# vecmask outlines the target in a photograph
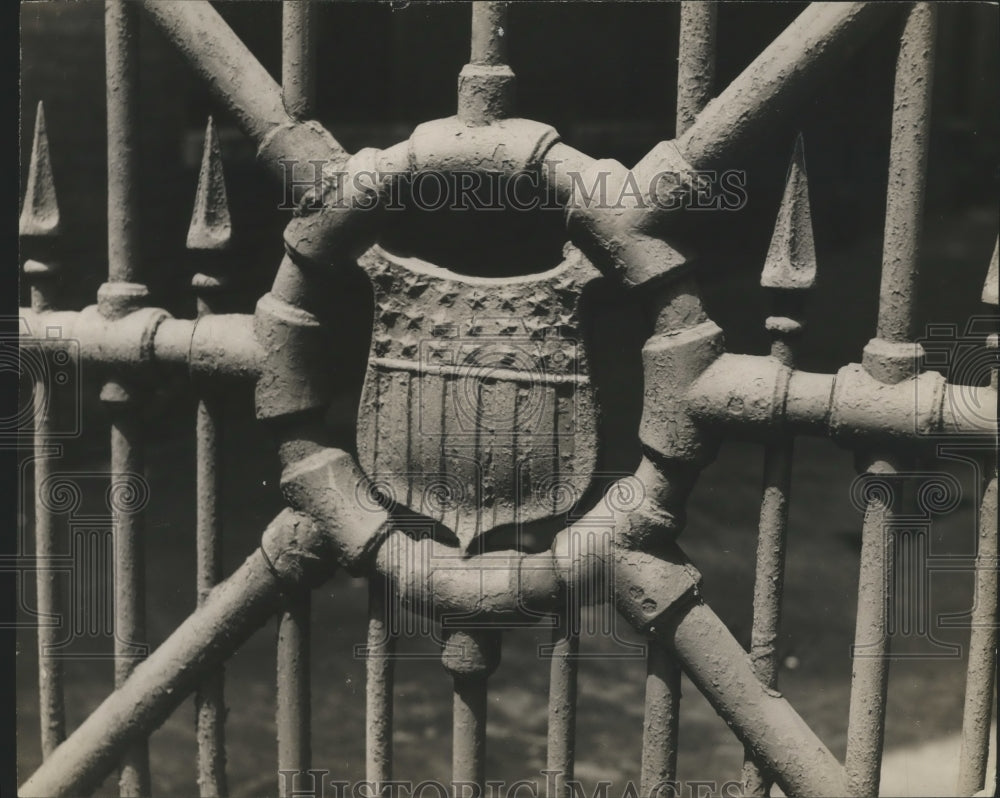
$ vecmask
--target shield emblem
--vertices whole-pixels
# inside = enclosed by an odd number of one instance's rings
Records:
[[[531,523],[568,512],[584,494],[591,481],[597,459],[597,405],[581,333],[580,304],[585,286],[601,274],[577,249],[568,246],[563,262],[547,272],[516,277],[484,278],[461,275],[414,258],[398,257],[375,245],[358,260],[373,284],[375,305],[372,342],[359,412],[357,435],[359,462],[375,487],[388,500],[441,523],[456,536],[464,552],[494,528]]]

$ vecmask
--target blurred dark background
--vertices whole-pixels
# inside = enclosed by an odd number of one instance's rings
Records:
[[[800,361],[803,368],[830,371],[857,359],[875,329],[897,27],[881,30],[747,160],[749,205],[738,213],[714,214],[700,240],[699,279],[711,317],[724,328],[730,351],[763,353],[768,300],[758,283],[796,131],[804,134],[819,274],[810,299]],[[616,158],[630,167],[660,140],[673,138],[678,17],[675,3],[528,3],[513,3],[509,13],[509,60],[518,77],[518,115],[555,125],[566,142],[596,158]],[[247,313],[269,285],[282,254],[280,192],[253,163],[253,149],[155,28],[143,18],[141,80],[143,266],[157,303],[179,316],[192,316],[191,259],[184,249],[207,115],[214,114],[219,127],[235,228],[233,308]],[[1000,27],[995,3],[941,3],[918,321],[964,325],[983,309],[978,298],[997,236],[1000,171]],[[454,114],[457,73],[468,58],[468,3],[320,3],[318,117],[349,150],[397,143],[422,121]],[[77,309],[92,302],[106,271],[103,3],[87,1],[21,4],[21,188],[25,184],[36,104],[44,101],[63,226],[62,306]],[[795,659],[781,678],[790,699],[838,755],[843,751],[860,518],[848,502],[853,457],[827,441],[803,441],[797,452],[787,605],[781,657]],[[150,503],[150,635],[155,646],[193,607],[193,397],[182,376],[159,384],[148,404]],[[743,643],[748,640],[760,459],[758,448],[728,444],[695,491],[684,546],[706,575],[707,597]],[[365,591],[358,583],[339,576],[316,604],[316,765],[360,775],[362,665],[342,655],[363,636]],[[226,571],[241,563],[280,504],[274,448],[254,423],[250,390],[234,391],[226,415]],[[642,663],[605,660],[586,666],[581,676],[581,778],[634,774],[641,718]],[[272,744],[273,644],[269,633],[255,637],[230,664],[231,779],[236,796],[267,793],[273,783],[270,757],[258,753]],[[536,771],[544,757],[544,674],[529,643],[507,648],[491,709],[490,775]],[[401,774],[445,775],[449,693],[437,663],[407,665],[398,683],[397,751]],[[890,695],[888,744],[903,744],[958,727],[965,665],[954,659],[931,670],[900,664]],[[720,3],[717,90],[725,86],[805,7],[805,3]],[[631,314],[611,297],[608,334],[598,342],[619,372],[615,427],[618,466],[633,462],[641,390]],[[737,772],[740,752],[723,725],[687,685],[681,760],[689,778]],[[222,2],[216,8],[278,80],[280,2]],[[159,791],[189,794],[194,740],[187,706],[153,740]],[[66,446],[60,466],[73,473],[106,469],[107,420],[97,399],[98,374],[85,373],[82,437]],[[34,635],[24,632],[18,666],[21,769],[38,764]],[[110,663],[68,663],[70,726],[77,724],[111,688]],[[968,552],[977,475],[965,469],[962,507],[935,529],[935,541]],[[551,246],[561,216],[539,219],[538,237],[511,242],[513,258]],[[969,606],[969,579],[954,577],[940,608],[958,612]],[[340,298],[367,339],[367,295]],[[30,552],[30,478],[22,482],[24,551]]]

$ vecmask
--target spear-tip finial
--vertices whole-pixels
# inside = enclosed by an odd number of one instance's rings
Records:
[[[60,215],[52,170],[43,104],[40,100],[37,106],[33,142],[24,202],[19,221],[19,235],[23,237],[44,238],[55,238],[59,233]]]
[[[774,230],[761,276],[761,285],[766,288],[789,290],[804,290],[813,287],[816,277],[816,259],[804,153],[803,137],[800,132],[796,140],[794,151],[787,173],[785,187]]]
[[[213,119],[209,117],[206,129],[204,145],[194,206],[186,241],[187,248],[194,250],[219,250],[229,248],[232,237],[232,227],[225,182],[221,152]]]
[[[998,282],[1000,282],[1000,277],[998,273],[1000,261],[1000,236],[995,246],[984,285],[981,299],[983,303],[994,306],[998,306]]]

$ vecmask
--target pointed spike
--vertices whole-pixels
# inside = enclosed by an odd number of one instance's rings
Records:
[[[194,250],[219,250],[228,248],[231,242],[232,230],[221,152],[212,117],[208,118],[204,146],[194,207],[186,241],[187,248]]]
[[[816,277],[816,261],[802,133],[797,136],[794,152],[786,176],[786,183],[773,234],[761,276],[761,285],[766,288],[793,290],[809,289],[814,285]]]
[[[983,303],[995,306],[998,306],[998,282],[1000,282],[1000,276],[997,275],[1000,270],[1000,236],[996,243],[985,282],[981,298]]]
[[[60,215],[50,159],[49,145],[46,128],[43,104],[40,100],[37,107],[32,150],[24,202],[19,221],[19,235],[23,237],[54,238],[59,234],[60,222]]]

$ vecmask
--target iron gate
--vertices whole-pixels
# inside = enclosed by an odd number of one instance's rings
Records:
[[[607,601],[649,642],[641,778],[643,794],[662,793],[675,779],[681,669],[745,745],[745,794],[767,795],[772,783],[793,795],[877,795],[888,675],[890,538],[913,453],[945,434],[981,442],[989,478],[983,492],[958,791],[967,796],[984,789],[995,678],[996,627],[996,333],[982,336],[992,369],[989,385],[952,383],[928,369],[914,330],[914,302],[926,169],[936,11],[932,4],[813,3],[714,100],[715,3],[682,3],[676,138],[662,143],[632,168],[574,151],[547,125],[512,117],[514,75],[506,62],[507,21],[504,3],[473,3],[470,60],[459,75],[457,116],[423,124],[396,147],[347,153],[324,127],[312,121],[315,41],[308,2],[283,4],[282,84],[279,88],[207,1],[109,0],[106,5],[109,265],[95,305],[76,312],[58,308],[51,288],[60,219],[40,106],[20,229],[31,307],[21,309],[23,356],[95,364],[106,377],[100,398],[112,412],[110,501],[115,527],[115,691],[67,737],[62,674],[48,626],[39,628],[42,765],[21,786],[23,796],[84,795],[119,767],[121,795],[149,794],[148,736],[189,694],[197,694],[198,782],[202,796],[226,794],[222,663],[266,620],[279,613],[277,771],[310,774],[309,594],[340,566],[371,584],[367,670],[367,780],[377,789],[392,779],[393,619],[401,607],[445,623],[441,662],[454,681],[453,781],[483,787],[488,678],[500,659],[499,623],[556,614],[549,691],[548,762],[553,796],[572,793],[579,605]],[[691,203],[716,196],[704,175],[724,168],[734,148],[761,139],[786,107],[802,102],[874,29],[900,24],[878,328],[860,360],[829,375],[796,369],[796,342],[816,268],[803,142],[796,143],[761,280],[774,299],[769,356],[731,354],[702,306],[680,220]],[[137,15],[147,13],[257,145],[259,162],[297,198],[274,283],[252,315],[220,313],[216,298],[227,277],[212,254],[227,247],[232,233],[218,139],[209,123],[187,248],[198,254],[197,319],[176,319],[152,303],[137,256]],[[827,435],[857,450],[864,506],[856,640],[869,654],[854,658],[846,762],[840,763],[777,690],[777,658],[793,437]],[[395,255],[379,246],[386,209],[424,173],[521,180],[565,211],[568,244],[561,264],[541,274],[471,277]],[[199,399],[197,418],[198,610],[146,658],[134,644],[145,640],[141,428],[142,378],[153,366],[186,369]],[[751,648],[745,651],[699,594],[700,575],[678,544],[689,492],[728,434],[766,440]],[[602,276],[641,300],[647,323],[640,467],[601,491],[593,480],[601,441],[600,390],[577,335],[588,286]],[[216,382],[224,377],[255,384],[257,415],[278,438],[286,509],[265,529],[260,548],[223,580],[217,505],[220,409]],[[361,273],[371,281],[376,311],[355,441],[337,439],[325,421],[326,407],[348,377],[331,366],[335,326],[324,297]],[[34,388],[37,611],[51,617],[64,611],[56,580],[51,502],[47,500],[50,370],[41,370]],[[484,542],[493,530],[569,518],[548,551],[492,550]],[[982,299],[996,314],[998,255],[994,249]],[[305,794],[302,781],[282,779],[281,795]],[[595,185],[617,201],[594,200]]]

